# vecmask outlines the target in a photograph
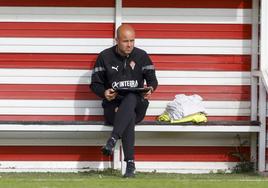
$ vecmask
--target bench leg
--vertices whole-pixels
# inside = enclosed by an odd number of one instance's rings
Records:
[[[254,164],[254,168],[256,171],[257,167],[257,133],[251,133],[250,136],[250,158],[251,162],[255,163]]]
[[[125,172],[126,165],[124,161],[123,162],[124,156],[124,154],[121,140],[118,140],[118,141],[114,149],[113,160],[113,169],[118,170],[120,169],[121,171],[122,176]]]
[[[122,144],[121,145],[120,149],[121,151],[121,174],[124,175],[125,174],[126,164],[124,160],[124,154]]]
[[[261,124],[261,126],[258,139],[258,147],[259,145],[258,152],[258,171],[260,172],[264,172],[266,169],[266,159],[265,161],[266,151],[266,90],[262,81],[260,81],[259,86],[259,120]]]
[[[265,139],[266,141],[265,135],[266,137],[266,131],[264,130],[259,133],[259,146],[258,151],[259,149],[258,154],[258,171],[260,172],[264,172],[266,169],[266,163],[265,159],[266,153],[265,155],[266,149],[266,144]]]
[[[126,164],[123,159],[124,159],[124,154],[121,140],[118,140],[118,141],[114,149],[113,160],[113,169],[118,170],[120,169],[121,171],[122,176],[125,172],[126,166]]]
[[[113,169],[120,169],[120,155],[121,141],[118,141],[115,146],[114,150],[113,159]]]

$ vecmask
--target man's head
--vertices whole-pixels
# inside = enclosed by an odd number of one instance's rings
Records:
[[[118,52],[122,55],[127,56],[131,53],[134,47],[135,37],[135,31],[133,27],[127,24],[122,24],[117,30],[117,36],[116,40],[118,48]]]

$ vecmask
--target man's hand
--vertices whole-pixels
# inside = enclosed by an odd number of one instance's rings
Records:
[[[105,90],[104,94],[106,99],[109,101],[110,101],[116,98],[117,94],[112,88]]]
[[[153,91],[153,87],[150,86],[150,88],[149,86],[150,90],[144,94],[144,98],[146,99],[149,99]]]

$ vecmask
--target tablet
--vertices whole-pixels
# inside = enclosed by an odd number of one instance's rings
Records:
[[[129,92],[140,93],[147,93],[151,88],[150,87],[146,88],[118,88],[114,89],[116,93],[117,91],[120,95],[121,93],[124,94]]]

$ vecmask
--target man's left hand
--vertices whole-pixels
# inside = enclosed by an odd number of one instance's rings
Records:
[[[146,99],[149,99],[153,91],[153,87],[150,86],[150,88],[149,86],[150,90],[144,94],[144,98]]]

